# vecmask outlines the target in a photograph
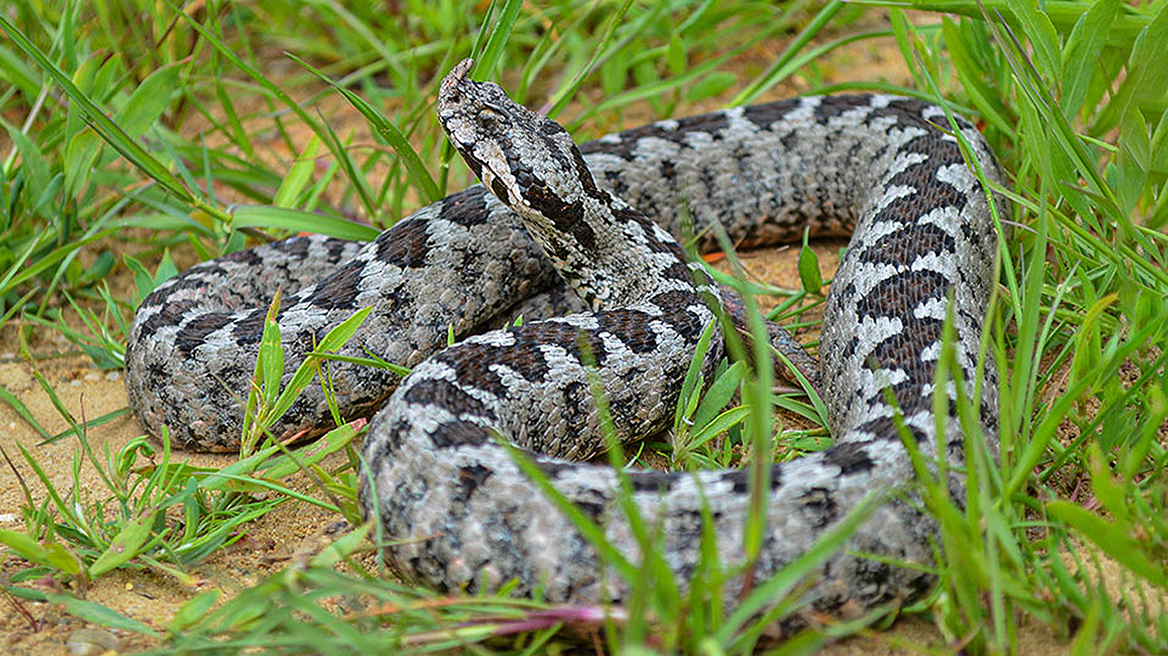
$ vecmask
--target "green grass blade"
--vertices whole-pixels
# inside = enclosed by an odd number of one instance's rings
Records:
[[[99,135],[132,164],[184,202],[197,205],[197,198],[160,162],[153,157],[132,138],[83,92],[78,88],[66,74],[57,67],[22,33],[1,14],[0,26],[26,55],[33,59],[66,93],[70,99],[81,107]]]
[[[93,602],[77,599],[67,594],[47,594],[50,603],[61,605],[65,612],[85,621],[111,628],[129,631],[161,640],[162,636],[145,624],[121,614],[105,606]]]
[[[438,187],[419,155],[402,132],[380,112],[361,97],[335,82],[320,71],[297,57],[289,55],[290,58],[325,82],[329,84],[358,110],[362,113],[374,128],[377,135],[390,145],[398,155],[413,181],[422,193],[427,202],[435,202],[442,197]]]
[[[367,225],[336,217],[308,212],[291,208],[257,205],[241,205],[233,207],[230,211],[233,227],[237,229],[262,227],[301,232],[322,234],[337,238],[361,241],[370,241],[381,232]]]

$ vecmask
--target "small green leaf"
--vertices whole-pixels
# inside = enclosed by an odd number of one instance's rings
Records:
[[[103,251],[98,256],[95,261],[82,271],[76,282],[79,286],[89,286],[105,278],[111,271],[115,263],[115,258],[112,252],[108,251]]]
[[[359,310],[329,331],[316,347],[315,352],[335,352],[351,339],[373,308],[367,307]]]
[[[139,550],[149,537],[154,520],[154,514],[148,514],[127,521],[112,541],[110,545],[94,562],[89,568],[90,578],[95,578],[124,564],[139,554]]]
[[[39,147],[22,131],[15,126],[5,123],[8,134],[21,158],[21,169],[25,175],[29,186],[30,198],[40,196],[48,188],[51,175],[49,165],[42,156]]]
[[[695,448],[726,431],[731,427],[744,421],[750,413],[750,408],[745,406],[737,406],[723,412],[707,423],[702,425],[698,431],[693,434],[690,448]]]
[[[163,114],[174,94],[179,92],[180,86],[178,80],[180,69],[187,64],[186,60],[162,66],[150,73],[132,93],[117,115],[115,121],[130,138],[139,138]]]
[[[1138,79],[1133,83],[1137,100],[1163,104],[1165,90],[1168,86],[1168,67],[1164,66],[1168,58],[1168,6],[1160,5],[1156,10],[1151,22],[1142,31],[1140,37],[1135,42],[1129,64],[1129,70],[1135,69]],[[1125,84],[1131,81],[1124,79]]]
[[[273,199],[272,204],[277,207],[289,208],[293,207],[310,180],[316,163],[317,152],[322,144],[319,138],[314,134],[299,154],[292,166],[290,167]]]
[[[687,65],[686,48],[679,35],[675,33],[671,35],[667,53],[667,65],[672,75],[679,75],[686,71]]]
[[[697,101],[718,95],[737,83],[737,76],[732,73],[724,71],[716,71],[703,78],[687,91],[686,98],[690,101]]]
[[[262,363],[261,378],[265,401],[269,406],[279,394],[284,366],[284,351],[282,347],[281,332],[277,321],[282,294],[281,290],[277,290],[267,314],[261,340],[259,359]]]
[[[1106,38],[1119,6],[1119,0],[1097,0],[1076,22],[1063,50],[1063,62],[1061,106],[1065,117],[1070,121],[1083,107],[1083,102],[1090,86],[1094,67],[1098,65],[1100,54],[1106,44]]]
[[[42,87],[39,76],[34,69],[27,64],[24,59],[18,56],[8,49],[0,47],[0,79],[4,80],[10,85],[19,89],[26,98],[36,98]]]
[[[673,425],[678,428],[682,420],[682,415],[691,396],[696,393],[703,363],[715,330],[715,322],[711,322],[704,330],[699,340],[694,356],[691,360],[684,380],[679,400],[686,403],[679,403],[676,408]]]
[[[1058,41],[1058,35],[1048,15],[1042,11],[1040,4],[1021,0],[1006,0],[1006,4],[1023,25],[1033,48],[1034,61],[1043,76],[1056,77],[1062,70],[1062,59]]]
[[[82,563],[78,556],[63,545],[58,543],[53,542],[46,545],[44,549],[47,564],[69,574],[76,576],[81,574],[83,568]]]
[[[1117,180],[1112,181],[1121,210],[1126,214],[1132,213],[1141,198],[1153,158],[1151,151],[1151,137],[1142,113],[1132,108],[1121,117],[1119,143],[1121,148]]]
[[[1119,484],[1113,479],[1111,469],[1105,460],[1098,443],[1093,442],[1088,445],[1088,449],[1092,490],[1096,497],[1118,523],[1127,524],[1129,510],[1126,502],[1124,486]]]
[[[66,594],[50,594],[46,596],[50,603],[62,605],[67,613],[86,621],[104,626],[133,632],[157,638],[162,636],[145,624],[125,616],[109,608],[93,602],[80,600]]]
[[[205,617],[222,595],[222,590],[216,588],[197,595],[186,602],[174,615],[169,625],[170,632],[179,633],[194,625]]]
[[[318,567],[330,568],[351,555],[361,546],[370,532],[373,526],[372,522],[366,522],[359,527],[334,541],[333,543],[326,547],[311,560],[311,566]]]
[[[323,234],[338,238],[356,240],[371,240],[381,233],[372,227],[340,218],[284,207],[249,205],[240,205],[231,209],[232,225],[235,229],[250,227],[265,227],[304,232]]]
[[[798,264],[798,268],[802,285],[807,292],[813,294],[820,294],[822,289],[822,278],[819,269],[818,258],[815,252],[810,247],[807,242],[807,237],[805,233],[803,246],[801,247]]]
[[[129,270],[133,273],[134,277],[137,301],[139,302],[155,289],[153,277],[145,266],[137,259],[130,255],[123,255],[123,261]]]
[[[93,129],[86,126],[75,134],[70,140],[65,152],[65,193],[70,196],[75,196],[82,191],[82,184],[93,171],[103,141]]]
[[[50,433],[42,426],[36,420],[34,416],[20,400],[19,398],[0,386],[0,400],[8,405],[30,426],[44,439],[50,438]]]
[[[162,257],[159,263],[153,278],[153,282],[155,287],[175,276],[178,272],[177,267],[173,261],[168,249],[163,251]]]
[[[49,564],[44,548],[33,538],[24,533],[8,530],[0,529],[0,543],[5,545],[30,562],[42,564]]]
[[[692,416],[692,424],[694,428],[700,430],[722,411],[737,390],[747,367],[744,362],[738,361],[721,373],[712,383]]]

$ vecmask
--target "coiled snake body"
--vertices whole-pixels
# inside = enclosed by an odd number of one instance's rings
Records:
[[[604,448],[591,381],[600,383],[621,437],[644,436],[666,427],[700,336],[715,318],[707,301],[719,292],[669,235],[687,210],[699,227],[718,221],[741,243],[758,244],[793,238],[809,225],[816,234],[854,234],[829,293],[820,348],[823,388],[836,446],[772,468],[763,545],[752,571],[758,581],[800,556],[873,490],[894,488],[913,477],[887,398],[891,392],[923,454],[937,453],[932,397],[943,323],[951,316],[962,377],[973,381],[997,244],[984,192],[964,160],[943,110],[912,99],[868,95],[804,98],[655,123],[577,147],[559,125],[512,102],[496,85],[468,80],[469,59],[443,80],[438,117],[459,152],[501,202],[479,185],[423,209],[366,245],[301,237],[204,263],[165,283],[141,304],[127,353],[127,387],[132,405],[151,433],[168,424],[176,441],[192,448],[232,449],[267,303],[277,285],[286,291],[279,319],[288,360],[285,380],[324,332],[361,306],[376,306],[347,352],[370,352],[415,368],[401,384],[389,373],[337,363],[330,377],[343,407],[354,416],[380,406],[364,443],[368,479],[361,501],[395,542],[385,551],[403,575],[440,589],[479,589],[517,580],[519,593],[539,589],[546,600],[582,602],[623,597],[621,577],[602,570],[593,547],[496,440],[500,434],[527,450],[549,481],[602,529],[607,540],[632,563],[641,562],[640,542],[616,502],[621,479],[610,468],[574,462]],[[703,515],[708,514],[721,564],[740,567],[750,495],[745,471],[629,472],[632,497],[670,568],[686,582],[702,558]],[[932,578],[888,561],[928,562],[934,523],[907,499],[881,504],[849,540],[849,551],[880,554],[880,561],[841,553],[826,560],[809,595],[822,610],[863,608],[922,595]],[[462,335],[556,281],[556,269],[594,310],[487,332],[442,350],[449,325]],[[328,411],[320,394],[305,394],[275,431],[293,436],[327,422]],[[984,436],[995,446],[997,402],[993,368],[988,366],[979,405]],[[956,122],[986,174],[994,175],[993,157],[972,125]],[[962,435],[952,417],[941,439],[950,464],[962,462]],[[708,378],[722,353],[715,338],[703,364]]]

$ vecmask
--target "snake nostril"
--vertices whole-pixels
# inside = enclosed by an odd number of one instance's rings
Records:
[[[522,191],[533,185],[534,177],[529,169],[523,168],[519,168],[514,171],[514,176],[517,184]]]

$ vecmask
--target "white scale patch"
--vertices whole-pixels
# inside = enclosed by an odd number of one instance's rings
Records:
[[[560,323],[572,326],[585,331],[591,331],[596,330],[599,326],[597,318],[593,315],[589,314],[575,314],[562,317],[555,318],[548,320],[556,323]]]
[[[908,269],[915,272],[924,271],[929,271],[941,274],[947,279],[951,279],[956,268],[952,253],[936,252],[931,252],[917,257],[910,265]]]
[[[959,214],[955,208],[949,207],[937,208],[920,218],[918,223],[922,225],[931,225],[936,227],[951,237],[956,240],[964,239],[964,235],[954,221],[960,219]]]
[[[477,336],[473,336],[464,341],[468,343],[483,344],[496,347],[505,347],[514,346],[516,342],[514,334],[508,331],[498,330],[500,331],[491,331]]]
[[[672,141],[658,137],[647,137],[637,142],[634,153],[635,157],[639,159],[667,160],[676,157],[680,150],[680,146]]]
[[[854,260],[850,263],[854,276],[853,281],[856,287],[857,296],[864,297],[878,285],[885,281],[898,275],[907,267],[903,265],[892,264],[881,262],[874,263],[866,262],[859,262]]]
[[[951,165],[940,168],[937,173],[937,179],[951,185],[962,193],[968,193],[977,188],[977,182],[976,178],[964,163],[959,165]]]
[[[947,303],[944,297],[938,298],[934,297],[916,306],[913,310],[913,316],[922,319],[934,319],[942,321],[946,320],[946,311]]]

